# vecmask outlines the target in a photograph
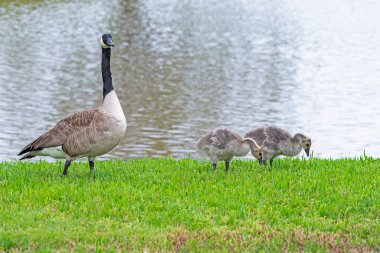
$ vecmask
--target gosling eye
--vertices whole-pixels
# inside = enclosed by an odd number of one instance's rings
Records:
[[[259,156],[263,155],[261,154],[263,153],[259,152]]]
[[[307,142],[306,147],[309,147],[311,145],[308,143]]]

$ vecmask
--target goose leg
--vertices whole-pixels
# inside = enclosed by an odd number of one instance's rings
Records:
[[[67,174],[68,169],[71,164],[71,160],[67,160],[65,161],[64,170],[62,176],[66,176]]]
[[[89,157],[88,159],[90,170],[90,172],[94,172],[94,158],[93,157]]]
[[[225,161],[226,172],[228,172],[229,168],[229,161]]]
[[[94,161],[89,161],[90,172],[93,172],[94,170]]]

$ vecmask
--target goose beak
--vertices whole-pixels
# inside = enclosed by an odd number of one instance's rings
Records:
[[[113,44],[112,38],[107,38],[107,40],[106,44],[109,46],[115,47],[114,46],[114,42]]]
[[[307,156],[309,157],[310,148],[305,148],[307,149],[304,149]]]

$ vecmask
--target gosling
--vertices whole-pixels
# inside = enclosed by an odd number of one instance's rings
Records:
[[[269,127],[258,128],[247,133],[244,137],[247,138],[251,138],[257,141],[258,144],[262,147],[263,151],[263,155],[262,159],[260,163],[266,165],[269,159],[271,167],[273,163],[273,159],[280,155],[289,156],[297,156],[303,148],[307,156],[309,156],[310,149],[311,145],[311,139],[304,134],[298,133],[293,136],[287,131],[276,126],[267,126]]]
[[[225,128],[217,128],[200,139],[197,143],[196,147],[200,151],[209,157],[212,163],[213,172],[215,172],[216,167],[218,161],[225,161],[225,168],[227,173],[228,171],[230,162],[234,156],[245,156],[250,150],[253,156],[260,161],[262,160],[262,148],[258,145],[254,139],[248,138],[243,138],[235,131],[231,129]]]

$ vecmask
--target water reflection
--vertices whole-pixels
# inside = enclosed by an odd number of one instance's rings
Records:
[[[379,106],[375,99],[380,93],[378,82],[380,76],[379,50],[380,34],[376,26],[380,4],[374,1],[369,5],[331,1],[321,4],[317,1],[300,2],[288,1],[164,1],[131,1],[111,0],[106,3],[92,0],[76,0],[56,1],[50,0],[14,5],[7,3],[0,5],[0,26],[10,28],[0,30],[0,37],[9,39],[12,43],[2,43],[0,50],[0,81],[2,85],[0,105],[0,159],[13,159],[21,147],[51,127],[61,118],[82,109],[95,106],[101,102],[101,85],[99,35],[110,30],[117,44],[112,53],[112,70],[116,88],[128,121],[127,138],[113,151],[104,157],[117,157],[122,158],[170,155],[176,157],[192,155],[195,141],[208,130],[220,125],[232,127],[243,133],[255,127],[274,123],[287,128],[293,132],[304,132],[313,137],[314,151],[321,156],[361,155],[364,149],[374,156],[379,143],[374,137],[380,124]]]

